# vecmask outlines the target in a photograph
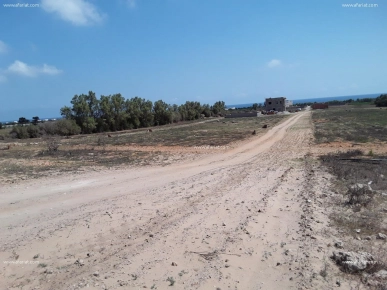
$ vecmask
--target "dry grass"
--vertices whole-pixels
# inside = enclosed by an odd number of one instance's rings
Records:
[[[0,180],[12,182],[21,179],[38,178],[47,174],[51,175],[66,172],[78,172],[84,170],[97,170],[101,169],[128,166],[144,166],[152,164],[167,165],[173,162],[193,157],[193,153],[185,152],[162,150],[163,146],[171,146],[183,148],[187,148],[206,145],[211,146],[226,146],[231,143],[253,137],[251,133],[256,129],[257,135],[264,133],[267,129],[261,128],[264,123],[272,127],[289,116],[284,115],[255,118],[221,119],[215,119],[204,122],[203,120],[177,125],[154,127],[150,133],[145,129],[110,133],[111,138],[104,134],[94,134],[73,136],[69,138],[51,137],[21,140],[17,140],[18,146],[14,146],[9,150],[0,150]],[[10,143],[0,140],[0,147],[5,146]],[[138,150],[132,148],[134,146],[141,146]]]
[[[360,280],[370,289],[380,289],[380,283],[378,282],[374,285],[369,285],[365,273],[369,274],[372,280],[372,274],[381,270],[387,270],[387,246],[385,242],[376,238],[377,233],[387,233],[386,220],[387,222],[387,196],[380,194],[387,191],[387,162],[369,163],[370,156],[364,156],[362,151],[357,150],[353,150],[345,152],[325,155],[321,157],[321,161],[328,169],[331,173],[337,177],[337,183],[334,190],[339,193],[336,198],[331,200],[330,209],[331,212],[330,217],[337,229],[342,233],[342,237],[346,242],[344,251],[365,252],[372,254],[375,260],[374,263],[367,265],[366,269],[358,273],[349,273],[344,266],[340,269],[347,274],[356,274],[360,276]],[[372,156],[376,158],[384,159],[386,157],[380,156]],[[360,162],[355,162],[349,161],[354,158]],[[364,184],[364,186],[360,186],[356,184]]]
[[[331,107],[326,110],[319,110],[313,111],[312,117],[315,127],[315,135],[317,143],[323,143],[337,141],[341,140],[346,141],[362,143],[376,141],[387,141],[387,113],[386,109],[382,109],[371,106],[365,106],[361,107],[357,106],[340,106],[338,107]]]

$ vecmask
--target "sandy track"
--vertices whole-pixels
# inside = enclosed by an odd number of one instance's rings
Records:
[[[90,289],[139,289],[144,287],[156,289],[171,289],[166,279],[173,276],[175,289],[295,289],[316,286],[310,278],[318,268],[322,254],[312,235],[307,233],[311,225],[300,218],[302,214],[310,214],[319,208],[310,205],[313,194],[322,188],[322,180],[316,180],[317,170],[307,161],[312,139],[310,112],[304,112],[295,115],[270,130],[266,134],[236,148],[190,162],[163,167],[139,168],[121,171],[85,174],[80,176],[47,179],[11,186],[3,186],[0,190],[1,260],[34,261],[33,256],[40,254],[35,260],[48,265],[40,268],[35,264],[2,264],[0,270],[0,289],[80,289],[86,287]],[[325,220],[322,214],[315,229],[322,228]]]

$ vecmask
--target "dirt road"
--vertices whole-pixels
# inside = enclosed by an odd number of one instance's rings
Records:
[[[314,197],[327,187],[326,176],[308,156],[312,142],[310,112],[302,112],[295,115],[270,130],[264,135],[229,151],[205,156],[192,162],[160,167],[144,167],[120,171],[92,172],[81,175],[50,178],[0,187],[0,247],[0,289],[142,289],[293,289],[318,288],[325,282],[315,277],[322,264],[325,241],[316,234],[328,222]]]

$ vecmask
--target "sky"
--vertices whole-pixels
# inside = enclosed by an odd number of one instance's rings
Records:
[[[154,101],[161,99],[170,104],[181,104],[188,100],[212,104],[219,100],[232,104],[262,102],[265,98],[284,96],[289,99],[302,99],[387,92],[386,74],[387,68],[387,2],[379,0],[368,2],[376,7],[343,7],[343,3],[357,5],[349,0],[300,1],[278,0],[94,0],[30,0],[29,4],[35,7],[22,7],[23,0],[0,0],[0,120],[16,120],[20,117],[58,117],[61,107],[69,104],[74,95],[94,91],[98,96],[120,93],[127,99],[137,96]]]

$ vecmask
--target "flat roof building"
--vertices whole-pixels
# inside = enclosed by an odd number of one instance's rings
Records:
[[[284,97],[281,97],[277,98],[266,98],[264,105],[266,111],[272,111],[270,110],[281,112],[286,111],[286,98]]]

